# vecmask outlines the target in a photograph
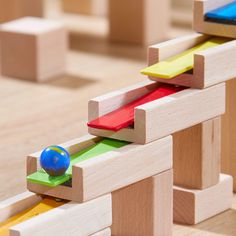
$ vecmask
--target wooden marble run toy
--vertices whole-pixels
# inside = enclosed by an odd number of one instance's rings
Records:
[[[20,236],[62,235],[126,235],[165,236],[172,235],[172,221],[187,224],[196,224],[224,211],[231,208],[233,180],[231,176],[220,173],[221,149],[221,117],[226,111],[226,83],[236,76],[234,55],[236,45],[235,40],[227,35],[211,36],[198,33],[172,40],[149,47],[148,67],[141,71],[151,79],[138,84],[92,99],[89,103],[89,133],[96,136],[90,135],[59,145],[70,157],[70,165],[63,175],[53,176],[39,164],[42,151],[27,156],[27,182],[28,192],[0,204],[0,235]],[[215,0],[218,9],[220,1],[224,6],[225,1]],[[196,4],[212,2],[196,0]],[[60,157],[56,156],[55,164]]]

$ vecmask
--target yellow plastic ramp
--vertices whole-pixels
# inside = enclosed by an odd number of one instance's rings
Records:
[[[142,74],[154,77],[157,77],[165,79],[171,79],[175,77],[192,69],[193,69],[194,61],[194,54],[200,51],[203,51],[209,48],[211,48],[220,45],[229,41],[231,39],[214,37],[186,51],[182,53],[172,57],[165,61],[162,61],[146,68],[142,70],[141,71]]]
[[[51,198],[45,198],[39,203],[35,205],[30,208],[25,210],[18,214],[14,216],[13,216],[4,222],[0,223],[0,235],[3,236],[9,236],[9,229],[14,226],[32,218],[36,216],[44,213],[62,205],[66,203],[64,202],[58,202]]]

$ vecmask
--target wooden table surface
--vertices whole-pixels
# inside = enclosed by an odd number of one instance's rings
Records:
[[[0,187],[0,201],[25,191],[25,175],[26,169],[25,164],[27,154],[37,151],[49,145],[61,143],[83,135],[87,133],[86,120],[87,122],[87,103],[89,99],[113,90],[142,81],[146,77],[139,74],[139,70],[145,66],[146,62],[146,48],[129,45],[112,44],[107,41],[107,23],[105,19],[83,17],[64,15],[59,15],[55,7],[51,5],[51,9],[55,10],[47,13],[48,16],[65,22],[70,30],[70,50],[68,54],[67,74],[48,82],[39,84],[3,77],[0,78],[0,158]],[[236,195],[232,209],[224,213],[193,227],[189,227],[178,225],[174,225],[174,236],[194,235],[213,235],[236,235]],[[190,31],[172,29],[169,38],[188,33]]]

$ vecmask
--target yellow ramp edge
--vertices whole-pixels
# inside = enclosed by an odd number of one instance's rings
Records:
[[[146,68],[142,70],[141,71],[142,74],[154,77],[157,77],[165,79],[171,79],[192,69],[193,69],[194,63],[194,54],[200,51],[203,51],[210,48],[215,47],[222,44],[227,42],[231,39],[214,37],[184,52],[170,58],[165,61],[162,61]]]

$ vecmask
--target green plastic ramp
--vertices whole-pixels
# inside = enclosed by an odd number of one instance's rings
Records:
[[[28,176],[27,177],[27,181],[51,187],[55,187],[66,182],[71,179],[72,175],[72,167],[73,165],[92,158],[116,149],[120,148],[129,144],[128,142],[110,139],[106,138],[99,142],[75,154],[71,156],[71,161],[70,166],[64,176],[52,177],[50,176],[42,169]]]

